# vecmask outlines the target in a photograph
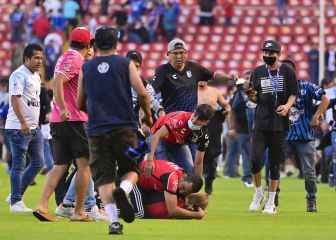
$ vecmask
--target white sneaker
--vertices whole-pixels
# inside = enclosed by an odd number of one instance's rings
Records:
[[[8,205],[10,205],[11,201],[11,194],[9,194],[6,199],[7,200],[5,200]]]
[[[250,211],[254,212],[259,210],[261,206],[262,202],[264,198],[263,194],[261,193],[259,193],[255,192],[253,198],[253,199],[249,207],[249,211]]]
[[[91,210],[86,212],[90,218],[96,221],[109,221],[108,217],[106,216],[108,215],[103,214],[100,210],[96,204],[95,206],[91,208]]]
[[[18,202],[17,202],[14,204],[10,206],[10,212],[15,213],[28,213],[33,212],[33,210],[27,207],[26,206],[22,200]]]
[[[55,210],[55,215],[58,216],[66,218],[70,218],[74,213],[74,208],[72,207],[65,207],[62,205],[58,206]]]
[[[263,211],[262,212],[262,213],[267,214],[272,214],[272,215],[277,213],[277,210],[275,204],[270,204],[266,203]]]
[[[245,187],[249,188],[253,188],[254,186],[254,184],[250,182],[246,181],[244,181],[244,183]]]

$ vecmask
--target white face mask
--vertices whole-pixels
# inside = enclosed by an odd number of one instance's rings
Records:
[[[194,124],[193,123],[190,118],[188,121],[188,127],[193,131],[200,130],[201,128],[202,127]]]

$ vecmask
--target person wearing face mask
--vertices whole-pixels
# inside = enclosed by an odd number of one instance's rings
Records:
[[[201,176],[203,171],[203,159],[209,140],[206,127],[205,127],[213,116],[214,112],[213,108],[207,104],[200,104],[194,112],[185,112],[183,111],[173,112],[159,118],[153,126],[151,130],[152,135],[151,140],[151,151],[146,158],[147,161],[144,170],[146,175],[150,175],[152,171],[154,171],[156,166],[153,160],[155,155],[155,159],[166,159],[177,164],[181,167],[188,173],[194,172],[196,175]],[[195,160],[195,165],[193,170],[193,163],[191,153],[187,143],[190,142],[197,144],[197,148]]]
[[[252,143],[251,162],[253,178],[256,189],[251,203],[249,207],[250,212],[259,210],[264,199],[264,195],[261,184],[261,170],[263,166],[263,157],[266,147],[269,151],[270,182],[268,199],[264,207],[263,213],[270,214],[274,214],[277,212],[274,202],[279,181],[279,163],[284,161],[284,152],[283,145],[285,133],[288,129],[289,124],[288,119],[288,112],[295,102],[298,89],[298,84],[294,70],[289,66],[285,64],[281,64],[279,60],[281,49],[280,44],[272,40],[268,40],[263,43],[262,50],[265,64],[257,67],[253,72],[251,76],[250,88],[247,92],[251,100],[255,101],[257,105],[255,113],[255,118],[254,131],[252,137]]]

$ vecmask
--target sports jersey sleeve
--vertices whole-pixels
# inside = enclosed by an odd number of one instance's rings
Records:
[[[212,79],[214,74],[213,73],[213,72],[206,68],[200,65],[198,65],[200,73],[201,79],[205,81],[211,80]]]
[[[60,59],[55,68],[55,73],[58,73],[64,75],[68,81],[76,77],[77,77],[82,65],[82,60],[77,57],[79,56],[71,55],[67,55],[67,56]]]
[[[163,68],[161,67],[160,67],[156,69],[155,74],[151,83],[151,84],[155,91],[157,93],[162,91],[163,84],[165,80],[165,72]]]
[[[320,87],[312,83],[308,83],[309,92],[313,98],[313,99],[317,100],[321,100],[322,96],[325,95],[325,90]]]
[[[165,190],[166,191],[172,194],[177,194],[178,186],[178,174],[175,172],[171,172],[173,173],[166,174],[161,177],[161,180]]]
[[[22,95],[24,90],[25,80],[23,75],[18,72],[14,72],[16,73],[12,74],[9,80],[9,95],[11,96],[15,96]]]

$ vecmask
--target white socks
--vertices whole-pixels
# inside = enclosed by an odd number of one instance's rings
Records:
[[[125,192],[127,196],[128,196],[131,191],[132,191],[133,187],[133,183],[131,181],[127,180],[123,180],[120,185],[120,189],[121,187]]]
[[[105,205],[105,211],[107,215],[109,220],[111,223],[116,222],[120,221],[119,220],[118,215],[117,208],[115,203],[109,203]]]
[[[260,187],[256,187],[256,189],[255,189],[257,194],[262,195],[263,195],[263,191],[262,186],[258,186]]]
[[[274,205],[275,195],[276,197],[276,192],[269,192],[269,194],[267,204],[270,205]]]

